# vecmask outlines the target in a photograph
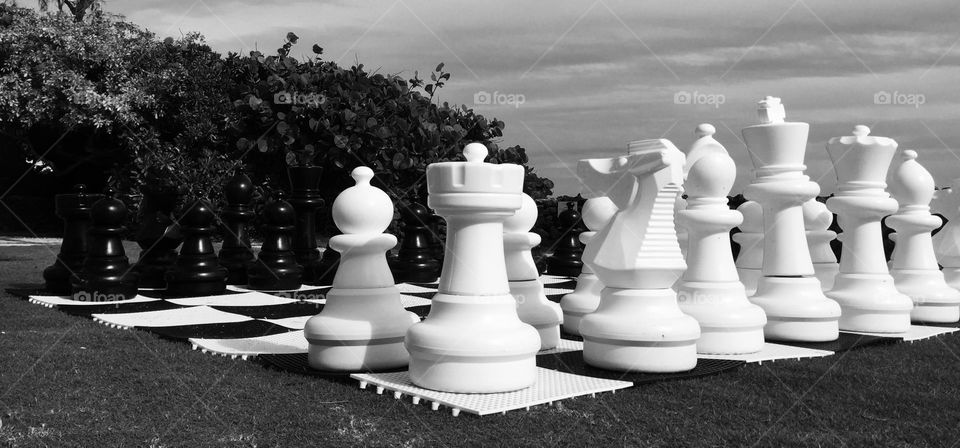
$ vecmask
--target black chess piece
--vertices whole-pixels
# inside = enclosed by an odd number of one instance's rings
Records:
[[[253,289],[262,290],[295,290],[301,286],[302,267],[297,263],[291,244],[291,237],[296,219],[296,214],[291,204],[284,200],[285,196],[284,191],[277,191],[274,199],[264,207],[262,232],[264,240],[258,259],[251,264],[248,270],[248,286]]]
[[[64,230],[62,244],[54,264],[46,268],[43,272],[47,292],[58,295],[68,295],[72,294],[71,276],[81,271],[88,249],[88,233],[91,223],[91,205],[103,197],[99,194],[93,195],[86,194],[86,186],[78,183],[75,187],[75,192],[70,194],[60,194],[55,197],[55,212],[64,222]]]
[[[400,216],[403,223],[403,237],[396,258],[391,261],[391,267],[396,282],[428,283],[436,281],[440,274],[441,264],[433,257],[433,251],[430,246],[431,230],[426,224],[430,218],[429,210],[424,206],[416,202],[411,202],[400,208]]]
[[[210,205],[204,200],[196,199],[179,220],[180,227],[185,237],[175,264],[166,274],[167,289],[165,295],[175,297],[217,295],[225,292],[228,270],[221,266],[213,247],[211,237],[216,231],[214,224],[216,217]]]
[[[445,222],[443,218],[435,214],[434,210],[429,210],[429,214],[428,223],[431,231],[429,245],[434,258],[442,265],[443,263],[445,252],[445,248],[443,239],[445,232],[441,228]]]
[[[316,280],[316,284],[323,285],[332,285],[340,260],[340,253],[328,247],[323,250],[321,258],[318,265],[318,275]],[[341,234],[341,233],[338,231],[330,237]]]
[[[563,232],[556,245],[552,256],[547,257],[547,273],[553,275],[575,277],[580,274],[583,266],[581,259],[583,250],[578,240],[581,216],[574,208],[574,202],[567,202],[567,208],[559,216],[559,224]]]
[[[127,215],[127,208],[122,202],[114,197],[115,193],[113,189],[107,189],[104,197],[93,204],[90,214],[92,223],[88,235],[88,251],[79,275],[72,276],[73,296],[74,300],[104,302],[131,299],[137,295],[138,281],[138,274],[132,270],[122,244],[121,235],[124,229],[123,223]]]
[[[241,172],[237,172],[224,186],[224,194],[227,204],[221,211],[223,245],[219,254],[220,264],[228,270],[227,284],[242,285],[247,284],[247,270],[249,265],[254,259],[246,224],[254,218],[255,213],[251,205],[253,194],[253,185],[250,178]]]
[[[134,268],[139,275],[139,286],[146,288],[166,288],[166,274],[173,266],[177,259],[177,248],[182,241],[182,236],[173,218],[173,213],[181,194],[173,189],[163,189],[157,190],[149,188],[143,188],[142,215],[142,224],[135,237],[138,244],[142,249]]]
[[[318,186],[322,173],[322,167],[307,166],[289,168],[291,187],[291,194],[289,202],[293,207],[296,213],[296,222],[292,240],[292,248],[296,256],[296,260],[303,267],[302,284],[318,284],[325,272],[320,261],[320,253],[317,246],[315,229],[316,225],[316,214],[324,202],[320,194]]]

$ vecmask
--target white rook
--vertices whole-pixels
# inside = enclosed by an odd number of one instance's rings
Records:
[[[410,355],[409,375],[413,383],[423,388],[456,393],[490,393],[516,390],[532,386],[536,380],[535,356],[541,345],[538,331],[518,318],[516,301],[510,293],[504,255],[503,222],[521,208],[524,170],[520,165],[483,163],[488,151],[481,143],[471,143],[463,150],[467,161],[434,163],[427,167],[428,205],[447,220],[447,235],[444,260],[437,294],[433,297],[430,313],[424,321],[413,325],[407,333],[406,346]]]

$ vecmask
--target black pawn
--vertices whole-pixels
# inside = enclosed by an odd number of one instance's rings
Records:
[[[340,253],[328,247],[323,252],[316,269],[318,272],[315,282],[316,284],[325,285],[332,285],[340,260]],[[334,236],[342,233],[338,232],[330,236]]]
[[[166,274],[173,266],[177,258],[177,248],[183,240],[179,230],[171,231],[176,228],[172,215],[177,203],[179,196],[178,192],[171,190],[152,191],[145,188],[142,205],[143,217],[141,228],[135,238],[142,250],[134,268],[138,273],[140,286],[146,288],[166,288]]]
[[[442,239],[445,232],[442,231],[441,227],[445,222],[443,218],[435,214],[431,209],[428,223],[431,229],[430,236],[430,240],[429,245],[434,258],[442,265],[445,253],[444,241]]]
[[[253,197],[253,185],[249,177],[242,173],[237,173],[224,186],[224,193],[227,204],[220,213],[223,224],[222,233],[223,243],[219,256],[220,264],[228,270],[227,284],[243,285],[247,284],[247,271],[249,263],[253,261],[254,257],[246,227],[248,222],[253,219],[255,213],[250,205]]]
[[[278,191],[274,200],[264,207],[262,232],[264,240],[258,259],[249,266],[248,273],[248,286],[253,289],[262,290],[295,290],[301,286],[302,267],[297,263],[296,258],[291,246],[291,237],[296,219],[296,214],[291,204],[284,200],[285,195],[283,191]]]
[[[57,295],[68,295],[72,293],[71,276],[81,271],[88,249],[88,233],[91,223],[91,208],[93,203],[100,199],[102,195],[86,195],[85,190],[85,185],[80,184],[75,187],[75,193],[57,195],[55,199],[55,212],[64,222],[64,230],[62,243],[55,262],[43,271],[43,277],[46,283],[46,289],[49,293]]]
[[[323,277],[324,270],[320,260],[320,253],[317,246],[315,229],[317,210],[322,207],[324,202],[317,187],[321,177],[322,167],[309,166],[290,168],[291,194],[289,202],[294,208],[296,215],[296,222],[292,240],[292,245],[297,261],[303,268],[302,283],[309,284],[318,284]]]
[[[215,295],[225,293],[227,269],[221,266],[213,247],[211,237],[216,231],[214,224],[216,218],[209,204],[202,200],[195,200],[179,220],[181,230],[184,235],[184,241],[174,266],[166,275],[166,295],[176,297]]]
[[[421,204],[412,202],[401,208],[400,215],[404,225],[403,236],[397,256],[392,262],[392,270],[396,282],[428,283],[436,281],[440,274],[441,265],[433,255],[433,251],[430,246],[431,236],[431,230],[426,223],[432,218],[427,208]]]
[[[566,209],[559,216],[559,224],[563,232],[556,245],[552,256],[547,257],[547,273],[553,275],[575,277],[581,273],[583,264],[581,260],[583,250],[578,241],[581,215],[573,207],[575,203],[569,202]]]
[[[72,278],[74,299],[84,301],[114,301],[130,299],[137,295],[138,275],[132,270],[122,244],[121,235],[124,229],[123,223],[127,215],[127,209],[123,203],[115,198],[113,189],[107,189],[105,197],[94,203],[91,209],[92,223],[88,238],[88,251],[80,274]]]

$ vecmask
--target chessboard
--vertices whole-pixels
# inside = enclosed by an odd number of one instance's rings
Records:
[[[685,372],[664,374],[615,372],[592,367],[583,362],[581,338],[564,332],[560,347],[540,352],[537,357],[538,381],[536,385],[520,391],[496,394],[465,394],[443,393],[419,388],[411,383],[405,370],[373,373],[348,373],[319,371],[311,368],[307,361],[308,346],[303,334],[305,322],[323,309],[330,286],[305,286],[293,291],[256,291],[236,286],[228,286],[228,291],[220,295],[200,297],[165,298],[162,290],[143,289],[132,299],[114,302],[79,301],[71,297],[45,295],[42,290],[7,290],[13,294],[35,304],[94,321],[116,329],[148,331],[168,340],[184,342],[194,350],[256,362],[266,367],[315,377],[319,380],[341,380],[352,377],[362,389],[373,385],[377,393],[391,391],[394,398],[409,396],[415,405],[424,400],[435,410],[442,406],[449,408],[454,416],[462,412],[480,415],[505,412],[574,397],[607,392],[662,381],[694,378],[731,371],[747,364],[779,360],[823,357],[847,350],[928,338],[957,331],[960,323],[936,326],[914,325],[909,332],[898,335],[862,334],[842,332],[839,340],[826,343],[767,343],[759,353],[747,355],[700,355],[695,369]],[[397,285],[405,308],[424,318],[429,314],[431,298],[437,291],[437,283],[420,284],[402,283]],[[548,300],[559,302],[562,296],[574,290],[577,281],[568,277],[546,275],[541,277]]]

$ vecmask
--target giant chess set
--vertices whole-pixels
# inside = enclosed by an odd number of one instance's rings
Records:
[[[353,170],[355,185],[343,191],[330,208],[339,231],[321,255],[312,232],[294,232],[295,227],[312,227],[318,200],[302,189],[277,193],[261,212],[263,245],[255,255],[245,228],[253,216],[250,181],[240,173],[225,186],[226,206],[220,212],[224,242],[218,255],[212,243],[218,215],[206,201],[194,202],[178,221],[184,236],[181,248],[159,247],[130,264],[120,240],[126,209],[111,191],[99,196],[82,190],[58,197],[57,209],[67,226],[57,262],[45,271],[46,290],[25,294],[31,301],[119,328],[137,328],[189,342],[204,351],[260,360],[281,369],[322,377],[350,375],[361,385],[431,403],[482,415],[625,388],[646,382],[715,373],[750,362],[825,356],[860,345],[926,338],[960,328],[960,206],[953,188],[938,191],[919,154],[861,126],[825,144],[839,184],[825,204],[816,200],[822,188],[804,174],[809,124],[789,121],[779,98],[767,97],[758,103],[758,123],[741,130],[753,166],[743,205],[731,210],[727,199],[740,171],[707,123],[696,127],[696,141],[684,152],[665,138],[630,142],[625,153],[578,161],[577,174],[582,182],[582,257],[567,245],[548,261],[548,275],[541,275],[533,254],[542,237],[531,231],[538,218],[537,203],[523,192],[524,169],[517,165],[484,163],[488,149],[476,142],[463,149],[464,161],[436,163],[427,167],[427,205],[408,204],[399,211],[406,226],[398,255],[389,254],[399,240],[386,232],[396,212],[389,196],[371,183],[375,173],[365,166]],[[446,222],[446,238],[440,254],[432,247],[430,209]],[[895,247],[888,263],[881,223],[884,218]],[[829,246],[837,238],[843,243],[839,261]],[[842,234],[830,231],[835,212]],[[932,202],[948,223],[930,212]]]

